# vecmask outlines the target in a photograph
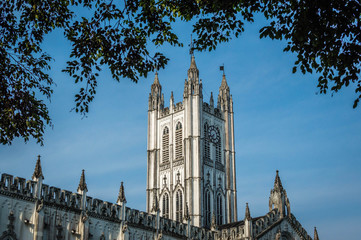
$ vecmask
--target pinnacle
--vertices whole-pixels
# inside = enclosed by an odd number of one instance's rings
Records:
[[[160,85],[158,75],[158,71],[157,73],[156,71],[154,80],[153,84],[156,85]]]
[[[125,194],[123,182],[121,182],[121,184],[118,196],[117,202],[122,202],[126,203],[126,199]]]
[[[35,168],[32,178],[35,179],[33,178],[39,179],[41,176],[43,180],[44,178],[42,171],[41,163],[40,159],[40,155],[38,155],[38,157]]]
[[[197,68],[194,55],[192,55],[191,60],[190,70],[191,69],[197,69]]]
[[[85,179],[85,175],[84,170],[83,168],[79,184],[77,191],[87,191],[87,185]]]
[[[245,219],[250,220],[251,218],[249,207],[247,202],[246,204]]]
[[[276,175],[274,183],[274,189],[277,190],[275,189],[283,190],[283,188],[280,177],[279,176],[279,172],[280,171],[276,170]]]
[[[156,194],[157,193],[154,193],[153,202],[152,211],[157,212],[159,211],[159,205],[158,200]]]
[[[318,233],[316,227],[314,227],[314,240],[319,240]]]
[[[224,73],[222,77],[222,82],[220,88],[223,89],[228,87],[227,81]]]

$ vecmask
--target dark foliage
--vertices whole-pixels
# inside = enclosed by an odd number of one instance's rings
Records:
[[[64,71],[81,87],[75,97],[75,111],[85,115],[88,111],[90,103],[95,96],[99,73],[104,68],[110,69],[113,79],[118,80],[127,78],[135,82],[157,68],[164,68],[169,59],[160,52],[150,53],[149,48],[167,43],[173,46],[183,46],[173,31],[172,24],[176,21],[193,21],[193,31],[195,35],[194,49],[200,51],[212,51],[220,43],[229,41],[233,37],[238,37],[244,30],[244,22],[253,22],[255,13],[262,13],[269,20],[269,24],[260,30],[260,37],[268,37],[272,39],[284,39],[288,42],[284,50],[296,53],[298,57],[292,72],[313,73],[318,74],[319,90],[322,94],[329,90],[336,92],[352,83],[357,96],[353,106],[357,107],[361,95],[360,64],[361,60],[361,30],[360,23],[361,9],[359,1],[325,0],[306,1],[294,0],[268,1],[270,0],[254,1],[247,0],[235,1],[214,0],[210,1],[194,0],[138,0],[121,2],[109,0],[45,0],[41,1],[27,0],[5,0],[0,3],[0,75],[1,79],[0,92],[0,128],[2,144],[10,144],[15,137],[22,137],[26,142],[31,136],[42,144],[45,125],[52,125],[44,99],[51,97],[53,80],[48,75],[50,56],[40,48],[45,36],[56,28],[64,29],[64,37],[72,43],[72,51]]]

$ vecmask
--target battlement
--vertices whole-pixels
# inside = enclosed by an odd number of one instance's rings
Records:
[[[186,238],[190,235],[192,239],[214,239],[214,232],[206,229],[175,221],[134,209],[121,205],[86,196],[85,205],[85,209],[81,208],[82,194],[75,193],[45,184],[42,184],[40,196],[40,199],[35,196],[37,181],[28,180],[5,173],[1,175],[0,188],[0,195],[11,198],[24,200],[36,204],[38,200],[41,200],[45,207],[51,207],[68,212],[72,212],[79,216],[83,211],[90,217],[108,221],[114,223],[119,223],[124,222],[130,227],[134,227],[155,233],[159,232],[164,235],[171,236],[182,239]],[[121,215],[124,206],[125,214],[123,219]],[[159,224],[157,224],[157,218],[159,218]]]
[[[170,114],[178,112],[184,109],[183,104],[182,102],[180,102],[176,103],[173,107],[173,111],[170,111],[170,107],[166,107],[162,109],[161,109],[160,113],[160,117],[165,117],[170,115]]]
[[[221,119],[223,119],[222,114],[220,110],[220,109],[209,106],[211,105],[205,102],[203,102],[203,111],[215,116]]]

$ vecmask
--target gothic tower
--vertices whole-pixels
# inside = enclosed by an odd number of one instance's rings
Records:
[[[203,102],[202,82],[199,78],[199,71],[192,53],[190,67],[184,84],[183,101],[175,104],[172,91],[169,107],[164,107],[164,97],[162,93],[162,88],[156,73],[149,97],[148,122],[148,138],[147,149],[148,153],[147,188],[147,212],[152,212],[159,208],[161,216],[181,222],[186,222],[185,216],[189,216],[192,225],[210,227],[212,216],[216,218],[216,224],[219,225],[237,221],[236,177],[235,172],[235,153],[233,111],[233,103],[229,88],[224,73],[219,91],[217,106],[215,107],[212,92],[209,103]]]

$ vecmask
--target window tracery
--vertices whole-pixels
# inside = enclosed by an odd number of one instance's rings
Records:
[[[169,160],[169,131],[168,127],[165,127],[163,131],[162,142],[162,162],[168,162]]]

